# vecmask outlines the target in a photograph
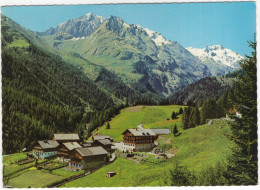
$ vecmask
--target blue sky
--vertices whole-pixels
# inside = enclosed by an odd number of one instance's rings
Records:
[[[2,7],[2,13],[27,28],[34,31],[45,31],[50,27],[54,27],[60,23],[70,19],[79,17],[90,12],[109,18],[110,15],[119,16],[128,24],[139,24],[142,26],[159,32],[169,40],[177,41],[185,47],[190,47],[202,48],[208,45],[215,45],[220,44],[241,54],[241,55],[248,54],[251,50],[248,46],[247,41],[254,39],[254,34],[256,31],[256,7],[254,2],[233,2],[231,3],[188,3],[156,4],[141,4],[101,5],[84,5],[62,6],[24,6]]]

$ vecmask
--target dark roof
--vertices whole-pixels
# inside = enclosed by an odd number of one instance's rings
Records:
[[[169,129],[151,129],[156,135],[160,135],[169,134],[171,133]]]
[[[60,145],[59,144],[57,141],[49,140],[44,140],[42,141],[37,141],[38,143],[41,147],[41,148],[45,149],[56,148]]]
[[[96,135],[92,137],[93,140],[97,140],[106,139],[111,139],[111,137],[107,135]]]
[[[135,136],[155,136],[156,134],[150,129],[127,129],[123,134],[127,131],[128,131],[134,135]]]
[[[89,156],[101,155],[108,154],[108,153],[105,149],[100,146],[96,147],[84,147],[75,149],[80,155],[84,157]]]
[[[79,134],[54,134],[55,141],[56,140],[80,140],[79,136],[77,135]]]
[[[113,143],[108,139],[102,139],[100,140],[96,140],[99,142],[104,145],[109,145]]]
[[[66,142],[68,143],[64,143],[62,144],[70,150],[72,150],[76,148],[80,148],[81,146],[76,142]]]

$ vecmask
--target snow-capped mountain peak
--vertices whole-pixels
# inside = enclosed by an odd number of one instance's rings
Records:
[[[206,47],[201,49],[197,48],[190,47],[186,48],[191,53],[197,57],[201,60],[212,59],[216,62],[234,68],[238,68],[239,66],[239,61],[240,61],[245,58],[244,57],[237,53],[229,49],[225,48],[221,45],[214,45],[210,46],[206,46]]]

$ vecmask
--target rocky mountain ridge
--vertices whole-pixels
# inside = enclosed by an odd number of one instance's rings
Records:
[[[107,20],[103,17],[90,13],[79,18],[62,23],[53,30],[49,29],[45,33],[48,43],[61,51],[65,51],[77,53],[85,59],[89,60],[95,64],[102,66],[109,70],[113,70],[116,74],[130,86],[132,86],[132,82],[139,83],[152,92],[160,95],[167,96],[173,93],[177,90],[202,78],[210,76],[220,76],[231,72],[238,67],[233,63],[232,60],[237,60],[239,56],[233,58],[232,56],[237,54],[231,50],[225,49],[223,53],[223,47],[217,46],[209,46],[202,51],[195,48],[189,48],[185,49],[182,45],[175,41],[168,40],[159,33],[143,27],[139,25],[125,23],[121,17],[111,16]],[[229,56],[224,56],[230,52]]]
[[[37,35],[43,36],[54,35],[60,35],[65,34],[71,38],[68,39],[77,38],[84,38],[92,34],[106,19],[105,17],[95,15],[95,14],[90,12],[90,13],[87,14],[75,19],[69,20],[60,24],[54,28],[52,27],[47,30],[48,31],[42,32],[37,32]]]

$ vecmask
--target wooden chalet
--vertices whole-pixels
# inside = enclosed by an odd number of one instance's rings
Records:
[[[94,135],[96,136],[92,136],[93,142],[97,141],[95,140],[100,140],[107,139],[111,141],[112,142],[113,142],[113,138],[109,137],[111,136],[105,135]]]
[[[104,148],[100,147],[84,147],[80,148],[74,149],[71,155],[71,159],[68,166],[72,168],[72,170],[79,170],[83,169],[85,170],[95,168],[107,162],[108,160],[107,155],[108,153]]]
[[[95,140],[92,144],[91,146],[96,147],[96,146],[100,146],[106,150],[106,151],[111,152],[112,150],[111,146],[112,146],[113,143],[108,139],[101,139],[99,140]]]
[[[78,142],[79,144],[80,140],[79,135],[77,134],[54,134],[53,140],[59,142],[59,143],[74,142]]]
[[[127,129],[126,131],[121,134],[124,135],[123,140],[124,138],[123,143],[124,143],[123,148],[126,152],[126,150],[133,152],[146,152],[150,151],[155,147],[154,142],[156,139],[156,134],[150,129]]]
[[[57,155],[57,149],[59,145],[60,144],[56,141],[50,140],[44,140],[42,141],[37,141],[37,142],[33,149],[33,156],[39,159],[43,159]]]
[[[58,148],[57,159],[64,162],[68,162],[70,159],[71,154],[74,149],[82,147],[76,142],[69,142],[65,143],[60,144],[60,146]]]

